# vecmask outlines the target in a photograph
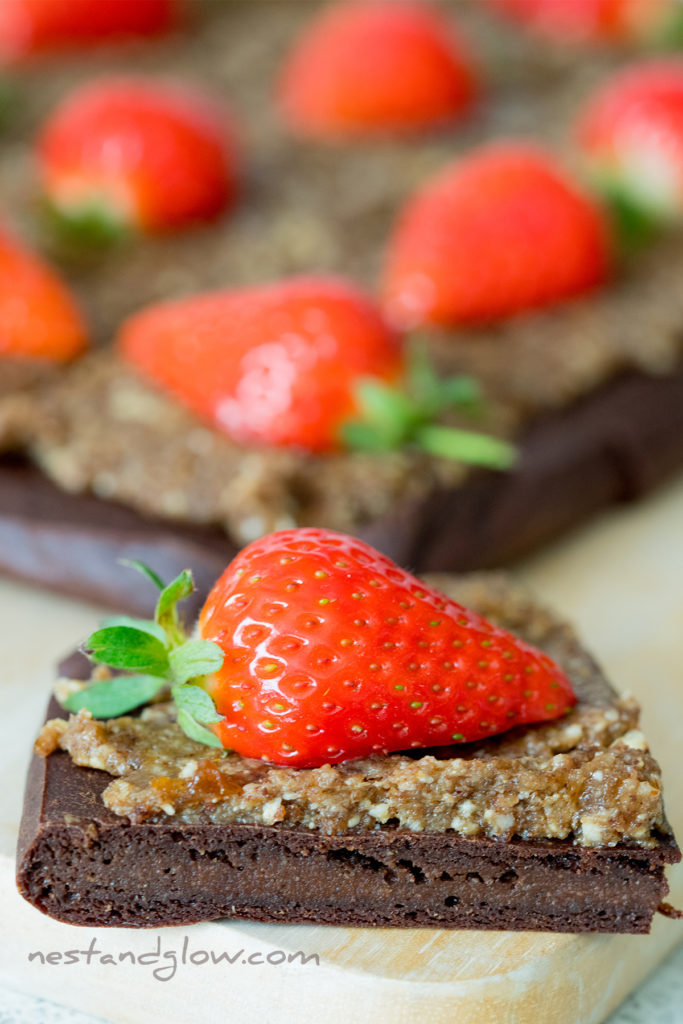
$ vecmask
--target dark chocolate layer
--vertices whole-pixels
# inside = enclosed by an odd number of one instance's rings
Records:
[[[392,516],[364,525],[358,534],[413,571],[459,571],[502,564],[525,553],[610,505],[644,495],[683,463],[683,367],[673,374],[658,377],[628,372],[575,405],[532,424],[522,443],[520,464],[508,474],[475,473],[463,486],[432,495],[426,502],[398,506]],[[118,564],[120,558],[141,558],[167,579],[185,567],[193,567],[200,599],[234,554],[235,548],[222,531],[145,518],[129,509],[88,496],[65,494],[27,465],[5,459],[0,468],[0,572],[132,612],[148,611],[148,594],[130,585],[130,571]]]

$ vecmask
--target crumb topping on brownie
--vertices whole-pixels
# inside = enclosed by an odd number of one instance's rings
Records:
[[[188,738],[176,724],[172,705],[161,703],[146,708],[140,715],[95,722],[87,712],[45,724],[37,749],[44,756],[59,748],[67,751],[76,764],[109,772],[115,779],[104,789],[103,802],[112,812],[134,822],[155,821],[278,824],[335,833],[394,825],[414,832],[451,830],[463,836],[483,836],[504,840],[516,835],[526,839],[570,838],[579,846],[603,846],[628,841],[645,846],[655,845],[655,833],[666,831],[659,770],[638,727],[638,707],[632,699],[616,697],[592,659],[583,651],[570,628],[499,577],[478,576],[460,581],[440,576],[436,582],[451,595],[547,650],[569,675],[580,700],[563,720],[528,728],[520,727],[482,743],[439,748],[416,755],[379,755],[309,770],[278,767],[203,746]]]

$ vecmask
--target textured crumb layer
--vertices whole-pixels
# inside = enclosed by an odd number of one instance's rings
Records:
[[[659,770],[638,727],[638,708],[632,700],[616,698],[569,628],[497,578],[475,578],[460,584],[442,577],[438,580],[450,593],[549,651],[571,678],[579,699],[574,710],[558,722],[510,731],[485,743],[438,750],[419,757],[381,755],[314,769],[279,768],[204,747],[187,738],[175,723],[171,707],[164,705],[149,707],[139,716],[96,723],[85,711],[65,722],[51,719],[42,732],[38,749],[43,755],[58,747],[68,751],[75,764],[106,771],[115,777],[102,796],[109,810],[134,822],[173,820],[195,823],[246,823],[297,826],[333,834],[355,829],[371,830],[390,822],[414,832],[453,832],[466,837],[560,839],[571,837],[578,846],[607,846],[625,841],[655,846],[654,832],[665,830]]]

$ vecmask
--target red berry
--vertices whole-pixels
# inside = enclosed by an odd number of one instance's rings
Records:
[[[390,321],[407,328],[425,322],[441,324],[483,323],[581,294],[604,281],[608,273],[609,247],[605,223],[598,207],[582,193],[551,157],[535,147],[519,143],[493,144],[446,168],[419,191],[404,209],[389,245],[384,281],[385,308]]]
[[[358,378],[369,375],[393,382],[402,366],[398,337],[389,329],[372,303],[358,289],[342,280],[322,277],[302,277],[265,285],[201,295],[153,306],[130,318],[121,330],[120,345],[126,359],[153,381],[172,391],[182,402],[241,442],[297,446],[314,452],[337,447],[340,425],[356,412],[354,389]]]
[[[73,218],[99,212],[105,221],[153,232],[177,228],[193,221],[215,218],[233,199],[236,187],[236,153],[231,122],[202,92],[180,85],[135,78],[99,80],[79,88],[60,105],[44,127],[39,142],[40,166],[45,194],[58,213]]]
[[[315,19],[298,43],[288,61],[280,82],[279,102],[285,118],[297,132],[314,136],[337,136],[422,130],[459,116],[471,102],[475,89],[468,54],[449,24],[440,14],[422,3],[358,0],[333,6]]]
[[[653,38],[665,34],[670,23],[673,29],[678,10],[678,0],[490,0],[491,5],[539,34],[566,43],[606,43]]]
[[[200,616],[200,636],[218,644],[226,654],[223,666],[211,679],[208,688],[224,720],[215,727],[223,744],[243,755],[281,764],[310,767],[381,752],[478,740],[517,725],[554,719],[576,702],[568,679],[549,657],[413,577],[364,542],[322,529],[301,529],[272,534],[246,547],[224,572],[209,595]]]
[[[683,214],[683,60],[672,58],[635,65],[614,75],[589,103],[579,122],[578,132],[580,143],[597,178],[610,188],[616,187],[631,200],[656,214],[675,217]]]
[[[87,345],[87,336],[84,322],[75,301],[56,273],[36,255],[2,231],[0,235],[0,356],[61,361],[70,359],[79,354]]]
[[[174,27],[179,22],[180,6],[179,0],[3,0],[0,4],[0,62],[13,62],[34,54],[67,48],[85,47],[122,38],[155,36]]]

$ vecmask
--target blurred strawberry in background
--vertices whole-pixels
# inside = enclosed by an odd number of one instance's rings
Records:
[[[437,421],[443,412],[456,408],[469,415],[480,399],[475,381],[464,376],[444,377],[430,363],[426,355],[407,350],[400,335],[388,326],[376,305],[349,280],[321,275],[285,278],[271,283],[195,295],[150,306],[124,321],[118,336],[119,349],[125,360],[148,380],[173,394],[177,399],[239,443],[286,447],[312,452],[350,450],[378,452],[415,447],[442,457],[498,469],[508,469],[517,456],[514,447],[488,434],[452,428]]]
[[[172,29],[182,18],[181,0],[1,0],[0,5],[0,63],[13,63],[38,54],[64,49],[88,47],[92,45],[127,38],[154,36]]]
[[[610,259],[608,233],[601,210],[576,184],[551,155],[525,142],[500,142],[476,150],[430,179],[405,206],[389,244],[384,280],[384,308],[390,322],[407,329],[421,324],[481,324],[582,294],[607,279]]]
[[[234,200],[238,175],[237,148],[231,118],[202,91],[180,84],[136,78],[111,78],[85,84],[67,97],[44,125],[38,143],[41,176],[46,199],[64,227],[74,233],[112,235],[131,230],[157,232],[181,228],[193,222],[215,218]]]
[[[86,328],[75,301],[55,271],[5,230],[0,228],[0,356],[58,361],[68,360],[79,354],[87,345]]]
[[[292,445],[315,452],[337,447],[340,424],[357,410],[353,391],[357,378],[369,375],[390,382],[399,376],[402,356],[398,336],[388,328],[374,304],[354,285],[336,277],[312,276],[194,296],[151,306],[130,318],[121,328],[120,347],[126,359],[148,377],[240,442]]]
[[[613,75],[586,106],[578,125],[578,139],[596,180],[611,199],[623,209],[624,205],[655,221],[679,220],[683,214],[683,58],[650,61],[629,67]]]
[[[678,0],[489,0],[490,6],[499,12],[507,15],[521,25],[550,38],[556,38],[559,42],[604,43],[635,41],[652,42],[680,39],[683,31],[683,10]]]
[[[305,135],[327,137],[408,132],[427,129],[460,116],[467,109],[476,91],[469,53],[447,20],[429,4],[390,0],[356,0],[331,6],[314,19],[290,55],[279,82],[279,104],[284,117],[294,130]]]

